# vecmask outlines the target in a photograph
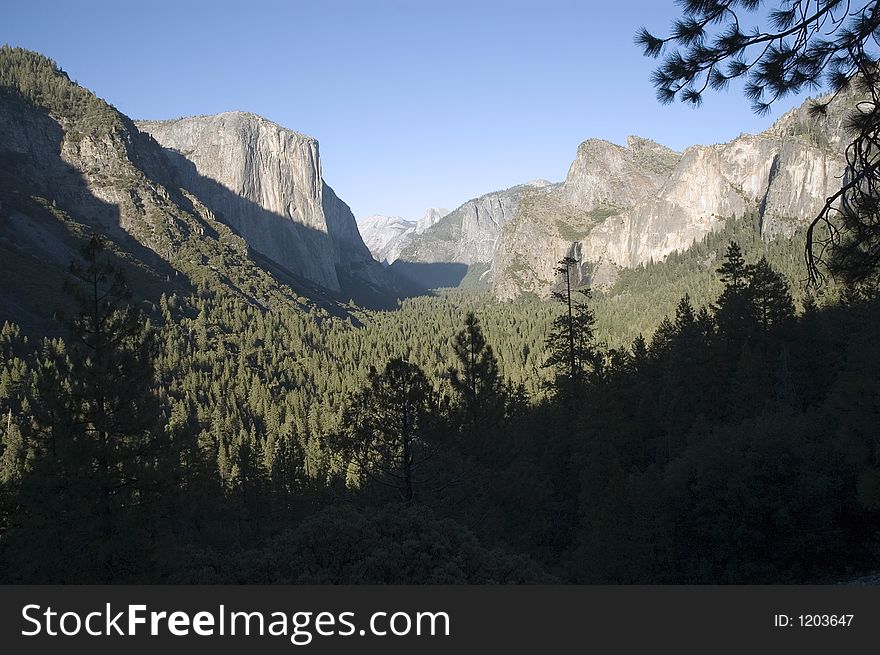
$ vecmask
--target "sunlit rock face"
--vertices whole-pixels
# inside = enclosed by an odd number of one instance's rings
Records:
[[[361,237],[350,209],[323,180],[318,143],[315,139],[284,128],[268,120],[250,113],[230,112],[211,116],[184,118],[168,121],[141,121],[136,124],[166,149],[180,185],[191,191],[214,212],[244,237],[252,248],[293,272],[329,289],[340,290],[337,266],[351,267],[372,259]]]
[[[372,215],[358,221],[358,227],[365,243],[376,260],[385,263],[390,264],[397,260],[402,249],[416,232],[417,223],[397,216]]]
[[[468,265],[493,262],[502,228],[513,216],[523,193],[557,187],[544,180],[537,180],[529,183],[486,194],[478,198],[469,200],[451,212],[439,217],[429,211],[419,223],[415,235],[402,250],[399,258],[409,262],[432,263],[458,263]]]
[[[809,117],[806,104],[785,114],[769,129],[757,135],[744,134],[725,144],[691,147],[679,154],[645,139],[630,137],[625,147],[594,139],[583,142],[563,184],[547,193],[524,196],[501,232],[493,265],[493,293],[504,300],[526,292],[547,296],[556,284],[555,262],[563,256],[575,254],[582,262],[581,275],[601,270],[603,280],[612,280],[611,270],[664,259],[670,253],[687,248],[732,217],[753,214],[758,218],[765,239],[776,235],[791,236],[797,226],[815,218],[829,196],[839,189],[845,164],[843,154],[847,141],[843,125],[847,109],[853,106],[852,100],[842,97],[833,102],[824,118]]]

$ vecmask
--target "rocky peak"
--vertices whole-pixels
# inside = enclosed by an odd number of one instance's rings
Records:
[[[285,128],[252,113],[235,111],[212,115],[161,121],[138,121],[138,128],[148,133],[166,149],[180,185],[192,191],[213,211],[243,236],[254,249],[292,271],[329,289],[340,290],[337,267],[370,259],[369,251],[363,243],[350,210],[323,181],[318,142],[313,138]]]
[[[829,97],[814,99],[810,98],[799,106],[790,110],[781,116],[763,135],[781,139],[796,139],[819,148],[841,151],[851,141],[847,137],[846,123],[848,115],[856,105],[859,98],[855,92],[849,91],[842,93],[828,104],[824,113],[816,115],[811,108],[816,104],[829,102]]]
[[[422,218],[418,222],[416,226],[416,233],[420,234],[435,224],[448,214],[449,210],[445,208],[430,207],[425,212]]]
[[[0,200],[5,214],[0,222],[0,260],[14,262],[28,285],[6,285],[0,292],[0,306],[13,308],[29,324],[52,326],[51,313],[68,262],[77,257],[83,238],[94,231],[106,237],[108,250],[124,272],[137,297],[157,302],[162,293],[190,293],[197,284],[244,298],[264,308],[280,303],[292,309],[311,305],[299,292],[321,298],[324,308],[340,307],[322,290],[263,258],[254,258],[254,249],[195,194],[181,183],[184,155],[166,150],[107,103],[72,82],[53,62],[35,53],[0,47]],[[237,193],[254,193],[243,178]],[[167,130],[180,129],[177,121],[164,121]],[[238,194],[225,188],[226,196]]]
[[[626,148],[601,139],[590,139],[580,144],[575,159],[570,168],[560,193],[563,200],[574,208],[589,211],[601,207],[629,207],[656,192],[662,184],[665,176],[678,159],[678,154],[646,139],[629,137]]]
[[[681,157],[681,153],[675,151],[650,139],[631,135],[627,139],[627,150],[632,152],[634,162],[640,166],[646,172],[658,175],[665,175],[669,173]]]
[[[554,286],[554,264],[561,256],[576,252],[590,270],[610,271],[612,267],[632,267],[651,260],[660,261],[673,251],[685,249],[730,218],[754,211],[759,218],[763,236],[791,235],[797,225],[813,218],[830,195],[839,188],[844,164],[843,151],[848,141],[844,125],[857,100],[852,94],[842,94],[832,101],[823,116],[813,116],[808,102],[782,116],[769,129],[757,135],[743,134],[727,143],[690,147],[680,154],[645,138],[628,137],[626,148],[594,138],[581,143],[562,188],[520,204],[515,217],[502,232],[493,269],[493,289],[497,297],[510,298],[525,291],[547,296]]]
[[[391,264],[398,258],[401,251],[417,228],[417,224],[398,216],[372,215],[358,221],[358,227],[365,244],[377,261]]]
[[[512,218],[521,199],[527,192],[545,193],[559,186],[543,180],[536,180],[532,182],[489,193],[477,198],[469,200],[440,218],[432,225],[414,236],[401,252],[400,258],[408,262],[431,263],[452,263],[468,265],[493,262],[502,228]]]

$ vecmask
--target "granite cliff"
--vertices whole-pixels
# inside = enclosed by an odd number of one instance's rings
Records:
[[[554,187],[548,181],[537,180],[529,183],[486,194],[478,198],[469,200],[425,229],[402,250],[400,258],[406,261],[427,263],[454,262],[468,265],[480,262],[489,262],[493,258],[502,226],[512,218],[520,199],[525,192],[538,189],[547,190]]]
[[[843,127],[847,111],[854,105],[854,98],[845,95],[834,99],[824,117],[812,117],[808,111],[809,101],[782,116],[772,127],[757,135],[743,134],[727,143],[706,146],[694,145],[679,153],[647,139],[631,136],[624,146],[593,138],[581,143],[564,182],[555,185],[542,180],[487,194],[465,203],[419,234],[406,227],[395,243],[394,269],[416,280],[425,271],[437,271],[442,266],[456,266],[455,274],[419,280],[424,287],[438,281],[457,285],[470,269],[490,278],[492,291],[497,298],[509,299],[526,292],[547,297],[556,283],[554,269],[559,258],[570,254],[582,262],[577,272],[583,282],[598,286],[612,284],[619,269],[661,260],[672,252],[682,250],[722,226],[730,217],[756,216],[763,237],[791,236],[797,227],[812,219],[840,184],[844,165],[843,151],[847,142]]]
[[[564,182],[555,184],[539,180],[469,200],[451,212],[430,208],[420,222],[373,216],[360,226],[371,247],[367,247],[349,208],[324,181],[317,141],[252,114],[236,112],[166,121],[133,121],[73,82],[46,57],[4,46],[0,51],[0,257],[7,282],[1,292],[4,304],[23,316],[46,313],[48,290],[56,288],[83,235],[95,230],[107,235],[140,284],[156,289],[181,288],[213,280],[264,304],[279,280],[302,297],[376,301],[438,286],[458,285],[471,273],[490,283],[496,297],[507,299],[526,292],[546,296],[553,290],[555,261],[568,253],[579,258],[581,279],[595,286],[611,283],[620,267],[633,267],[686,248],[733,216],[754,215],[764,236],[791,235],[798,224],[810,220],[840,184],[845,143],[844,120],[854,98],[839,96],[821,119],[810,116],[805,105],[784,115],[769,129],[757,135],[744,134],[725,144],[689,147],[681,154],[643,138],[630,137],[625,147],[593,138],[581,144]],[[16,280],[27,280],[38,293],[24,294]]]
[[[323,180],[318,142],[312,138],[284,128],[264,118],[246,112],[229,112],[221,114],[164,121],[137,121],[138,128],[150,134],[166,151],[180,186],[191,191],[218,216],[244,237],[252,248],[293,272],[331,290],[340,291],[340,269],[366,278],[373,283],[380,283],[381,272],[373,266],[372,257],[361,237],[350,209]]]
[[[756,215],[765,239],[776,235],[791,236],[796,226],[812,219],[840,184],[844,165],[843,152],[846,142],[843,126],[847,106],[852,107],[852,98],[840,97],[833,102],[825,117],[811,118],[805,105],[784,115],[771,128],[757,135],[744,134],[728,143],[708,146],[693,146],[679,154],[643,138],[629,137],[626,147],[592,139],[581,144],[564,183],[542,194],[528,193],[521,198],[513,217],[503,227],[492,263],[492,289],[497,298],[508,299],[528,291],[546,297],[555,285],[555,261],[568,254],[582,262],[579,272],[584,281],[597,287],[613,282],[618,267],[630,267],[664,258],[673,251],[682,250],[724,224],[730,216]]]
[[[422,218],[417,221],[408,220],[398,216],[372,215],[358,221],[358,228],[364,241],[376,260],[390,265],[399,258],[402,251],[408,244],[440,220],[449,213],[448,209],[431,207],[426,210]]]

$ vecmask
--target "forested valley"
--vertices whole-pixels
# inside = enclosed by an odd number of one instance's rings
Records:
[[[871,285],[828,287],[822,296],[803,292],[800,239],[764,241],[748,215],[666,261],[622,272],[614,287],[593,291],[565,287],[570,262],[561,261],[557,302],[525,297],[510,303],[452,289],[402,301],[396,312],[355,311],[344,317],[261,306],[204,282],[191,295],[167,294],[155,305],[135,299],[98,236],[86,240],[65,284],[66,309],[56,314],[59,338],[32,334],[7,320],[0,331],[0,574],[4,583],[770,583],[837,581],[876,568],[880,522],[879,346],[875,337],[880,305]]]

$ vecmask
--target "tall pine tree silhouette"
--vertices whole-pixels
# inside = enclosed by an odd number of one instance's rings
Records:
[[[468,312],[465,319],[465,327],[454,337],[453,348],[456,356],[458,367],[451,367],[447,374],[451,386],[457,398],[459,407],[465,423],[481,423],[486,427],[497,422],[503,417],[505,406],[505,391],[498,364],[492,348],[487,342],[474,312]]]
[[[334,438],[334,446],[342,452],[344,457],[355,465],[359,474],[371,481],[394,490],[399,499],[407,503],[413,503],[420,492],[429,493],[443,486],[430,464],[439,454],[437,413],[438,407],[432,387],[421,368],[401,358],[394,358],[389,361],[382,372],[370,370],[368,385],[355,396],[343,415],[343,431]]]
[[[571,275],[572,269],[578,261],[571,257],[565,257],[558,262],[557,273],[561,275],[564,283],[564,291],[554,292],[554,298],[565,306],[565,311],[554,319],[546,343],[549,353],[544,366],[552,368],[556,371],[556,376],[548,385],[569,401],[573,400],[579,388],[585,383],[587,374],[597,369],[598,361],[594,333],[595,316],[585,301],[590,295],[589,290],[573,290]],[[574,298],[574,293],[579,293],[585,298],[581,302]]]
[[[724,262],[717,270],[725,287],[715,306],[715,315],[720,334],[734,355],[738,357],[740,345],[749,338],[755,328],[755,319],[749,285],[750,267],[746,264],[739,245],[732,240],[727,249]]]

